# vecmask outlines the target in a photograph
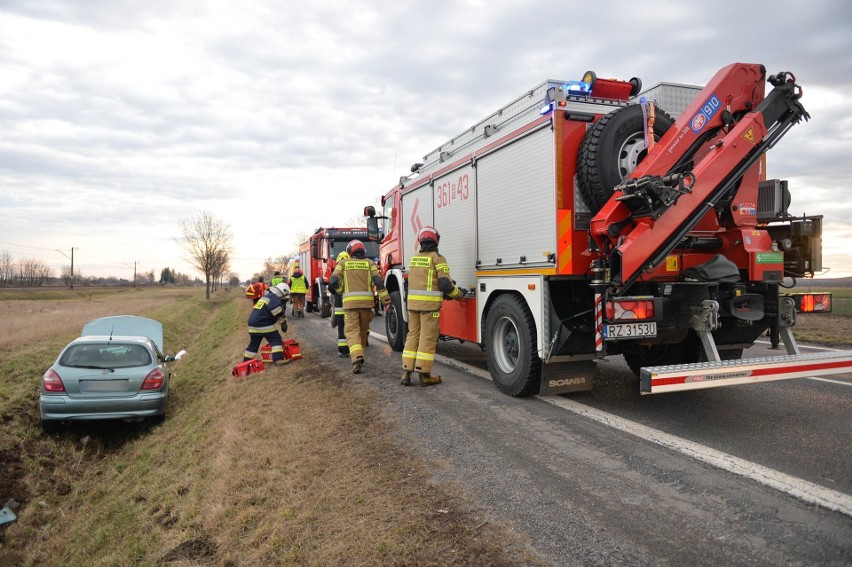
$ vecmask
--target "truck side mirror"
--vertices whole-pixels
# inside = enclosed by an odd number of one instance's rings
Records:
[[[312,240],[310,245],[311,249],[311,257],[314,259],[318,259],[320,258],[319,249],[319,239],[316,239]]]
[[[367,219],[367,229],[368,239],[373,240],[380,241],[380,238],[378,224],[378,219],[374,216],[369,216]]]
[[[375,208],[372,206],[366,206],[364,209],[364,216],[369,218],[374,217],[375,217]]]

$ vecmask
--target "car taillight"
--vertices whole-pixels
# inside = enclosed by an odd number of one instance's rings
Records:
[[[626,320],[638,320],[653,319],[655,315],[654,299],[639,299],[633,298],[628,300],[610,300],[606,302],[605,313],[607,321]]]
[[[161,388],[165,380],[165,376],[160,368],[156,368],[148,373],[141,386],[140,390],[156,390]]]
[[[65,392],[65,388],[60,376],[56,371],[51,368],[43,374],[42,385],[44,391],[51,392]]]

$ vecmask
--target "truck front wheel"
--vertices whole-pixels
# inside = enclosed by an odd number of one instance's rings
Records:
[[[393,350],[399,352],[403,350],[407,333],[407,325],[403,316],[401,294],[399,291],[389,293],[391,301],[389,308],[385,315],[386,333],[387,338],[390,345]]]
[[[533,394],[539,386],[540,380],[541,361],[537,354],[535,324],[532,314],[522,299],[515,295],[507,294],[496,298],[487,314],[484,332],[484,343],[488,368],[496,385],[500,391],[511,396],[523,396]]]

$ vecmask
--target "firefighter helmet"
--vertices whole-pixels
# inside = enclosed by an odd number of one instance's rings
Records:
[[[438,231],[433,227],[429,226],[425,226],[419,231],[418,236],[418,242],[421,243],[426,240],[433,240],[436,244],[439,243],[440,235]]]
[[[270,288],[271,291],[280,298],[284,298],[289,297],[290,293],[290,289],[288,285],[282,282],[275,285]]]
[[[355,239],[349,242],[346,248],[346,252],[352,257],[356,252],[360,251],[361,252],[365,252],[365,248],[363,244],[360,240]]]

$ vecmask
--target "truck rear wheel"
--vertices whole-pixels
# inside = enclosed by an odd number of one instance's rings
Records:
[[[407,333],[407,324],[403,318],[401,294],[398,290],[389,294],[391,300],[389,308],[385,315],[386,334],[389,344],[394,351],[400,352],[403,350]]]
[[[617,110],[604,116],[586,132],[578,152],[577,179],[579,188],[587,204],[592,211],[597,212],[612,196],[613,188],[627,177],[645,157],[647,153],[644,142],[645,128],[641,106],[634,104]],[[654,128],[655,140],[659,140],[673,124],[673,119],[662,109],[656,107]]]
[[[496,298],[487,315],[484,332],[484,343],[488,368],[496,385],[500,391],[511,396],[524,396],[532,394],[538,389],[540,382],[541,361],[537,354],[535,324],[532,314],[522,299],[515,295],[505,294]]]

